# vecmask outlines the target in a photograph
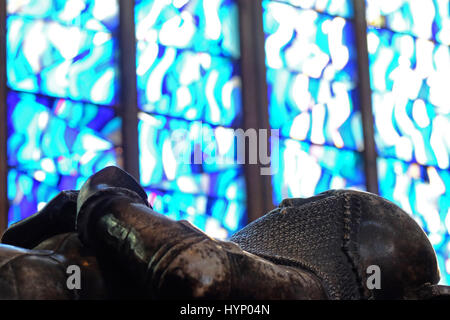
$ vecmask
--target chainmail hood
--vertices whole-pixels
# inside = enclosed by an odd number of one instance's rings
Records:
[[[278,264],[293,266],[308,269],[319,277],[323,281],[325,289],[331,299],[360,299],[370,298],[370,293],[362,286],[361,270],[358,270],[359,262],[357,240],[361,209],[360,198],[348,193],[331,190],[308,199],[285,199],[278,207],[233,235],[230,240],[240,245],[242,249]]]

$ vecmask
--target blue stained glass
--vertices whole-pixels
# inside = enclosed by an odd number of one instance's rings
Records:
[[[330,189],[336,189],[351,188],[361,190],[365,190],[365,180],[362,165],[361,155],[357,152],[337,149],[333,147],[315,145],[290,139],[284,139],[280,141],[279,156],[279,168],[272,179],[275,205],[279,203],[285,198],[300,197],[308,197]]]
[[[245,201],[245,194],[239,191],[246,188],[242,169],[235,160],[235,141],[232,129],[221,127],[213,128],[207,124],[199,122],[188,122],[183,120],[171,119],[161,116],[152,116],[142,113],[140,115],[141,121],[139,125],[141,176],[141,185],[167,190],[179,191],[192,194],[202,194],[215,197],[222,197],[232,200]]]
[[[8,172],[8,198],[10,201],[10,205],[8,217],[8,225],[23,219],[35,213],[62,190],[78,190],[89,177],[89,176],[107,166],[112,165],[117,165],[117,151],[108,151],[101,154],[93,154],[88,163],[85,164],[72,158],[60,157],[56,159],[44,158],[38,161],[35,165],[31,166],[24,165],[22,168],[10,168]]]
[[[265,45],[266,59],[266,64],[269,68],[276,69],[281,68],[303,73],[313,78],[323,77],[329,80],[333,79],[352,84],[356,79],[356,54],[354,43],[353,24],[341,17],[333,17],[310,10],[299,9],[286,4],[273,1],[263,1],[263,24],[266,37]]]
[[[356,91],[357,84],[356,53],[353,24],[341,16],[348,17],[352,15],[350,1],[303,1],[299,0],[273,1],[264,0],[263,5],[263,23],[266,40],[265,44],[269,106],[269,120],[271,128],[280,129],[281,143],[279,150],[272,148],[272,156],[278,152],[280,157],[278,170],[272,178],[274,203],[278,204],[282,199],[290,197],[308,197],[330,189],[348,188],[365,189],[365,181],[362,165],[362,158],[359,152],[363,150],[363,140],[361,119]]]
[[[155,43],[151,44],[140,42],[137,47],[137,75],[138,97],[139,106],[144,111],[192,120],[203,120],[213,124],[228,125],[235,125],[241,122],[241,83],[238,66],[235,62],[228,59],[212,56],[208,53],[198,53],[162,46]]]
[[[38,204],[48,202],[59,190],[78,189],[89,176],[109,165],[120,165],[120,148],[121,138],[120,129],[121,123],[113,109],[75,102],[63,99],[57,99],[25,93],[18,93],[10,91],[8,95],[8,138],[7,153],[10,179],[8,185],[11,200],[10,223],[37,212]],[[24,186],[29,186],[25,193]]]
[[[369,25],[381,28],[387,28],[393,31],[398,32],[405,33],[426,39],[432,39],[446,45],[450,45],[450,3],[446,0],[421,0],[417,1],[409,0],[390,1],[366,0],[366,18]]]
[[[10,206],[8,216],[8,225],[10,225],[25,218],[30,215],[33,214],[47,202],[59,193],[59,189],[36,180],[30,175],[19,171],[15,169],[10,169],[8,173],[8,198],[10,201]]]
[[[66,26],[50,21],[23,18],[18,16],[8,16],[7,21],[7,69],[8,85],[11,89],[36,93],[107,105],[111,105],[117,103],[117,84],[118,80],[115,55],[116,43],[111,40],[111,34],[103,31],[96,32],[72,26]]]
[[[356,89],[351,88],[345,83],[311,78],[303,74],[297,74],[284,70],[268,69],[267,74],[269,97],[269,106],[270,124],[272,128],[280,129],[281,136],[302,141],[310,141],[316,144],[324,144],[359,151],[363,150],[363,138],[360,113],[354,104],[357,97]]]
[[[94,0],[27,0],[23,1],[7,1],[7,83],[10,89],[7,100],[7,119],[8,139],[7,143],[8,181],[8,197],[10,201],[9,220],[10,224],[31,215],[62,190],[79,189],[89,176],[109,165],[121,165],[121,121],[113,108],[97,106],[93,104],[113,105],[117,103],[117,91],[116,42],[114,35],[118,26],[118,2]]]
[[[25,1],[7,0],[7,13],[29,18],[49,20],[68,25],[81,26],[86,29],[101,31],[115,31],[118,26],[118,4],[117,0],[109,0],[107,1],[101,0],[31,0]]]
[[[355,105],[356,97],[356,59],[352,25],[343,18],[323,15],[311,10],[304,10],[274,1],[264,1],[264,30],[266,34],[265,48],[266,52],[267,78],[269,93],[269,114],[271,127],[281,129],[282,136],[299,140],[307,140],[317,144],[326,144],[354,150],[363,150],[360,114]]]
[[[345,0],[275,0],[277,1],[290,4],[297,7],[304,9],[311,9],[331,15],[335,15],[340,16],[347,18],[353,17],[353,8],[350,0]]]
[[[236,161],[236,145],[232,127],[239,127],[242,121],[241,80],[238,60],[240,56],[237,0],[184,0],[168,1],[136,0],[135,5],[135,20],[136,24],[138,105],[141,110],[139,128],[141,184],[145,186],[153,199],[155,210],[176,219],[187,219],[212,236],[224,238],[244,225],[246,217],[245,200],[245,181],[242,168]]]
[[[221,239],[225,239],[241,228],[246,224],[246,207],[245,202],[226,199],[227,198],[217,198],[180,192],[168,192],[150,188],[146,189],[149,196],[149,201],[152,205],[154,210],[166,215],[171,218],[177,220],[183,219],[189,221],[213,237]]]
[[[10,92],[8,99],[9,110],[8,115],[9,120],[8,127],[9,135],[8,154],[9,164],[15,166],[29,161],[33,162],[44,156],[54,158],[74,153],[82,155],[87,152],[96,153],[106,151],[114,148],[116,143],[120,142],[120,120],[115,117],[113,110],[109,109],[101,109],[93,105],[88,105],[77,117],[75,109],[72,113],[64,113],[65,108],[77,108],[77,104],[60,99],[40,98],[30,94]],[[85,106],[78,104],[79,109]]]
[[[408,35],[398,34],[385,30],[379,30],[370,28],[368,32],[369,59],[370,63],[373,109],[375,121],[375,137],[379,155],[387,157],[393,157],[407,161],[412,161],[425,165],[437,166],[442,169],[449,169],[450,145],[450,136],[446,133],[450,124],[450,108],[447,85],[450,81],[450,51],[447,46],[437,45],[429,41],[415,38]]]
[[[411,214],[427,233],[436,251],[440,270],[442,283],[450,283],[449,200],[450,177],[449,173],[450,141],[448,130],[450,123],[450,106],[448,96],[448,84],[450,80],[450,56],[449,1],[425,0],[417,1],[403,0],[391,2],[367,0],[366,17],[369,25],[367,33],[375,130],[375,141],[379,155],[378,166],[380,194],[394,202]]]
[[[136,32],[137,41],[157,42],[164,46],[179,48],[187,48],[199,52],[207,52],[215,56],[221,55],[237,59],[240,55],[239,40],[238,10],[236,1],[228,0],[187,0],[167,1],[137,0],[135,8]]]
[[[415,164],[410,164],[396,159],[378,158],[378,168],[380,195],[392,201],[401,207],[407,212],[411,214],[428,235],[430,241],[433,245],[437,254],[441,276],[441,282],[449,284],[450,280],[450,174],[449,170],[441,170],[435,167],[430,166],[426,167]]]

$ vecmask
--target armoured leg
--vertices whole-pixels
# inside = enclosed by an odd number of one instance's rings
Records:
[[[78,191],[63,191],[51,200],[44,208],[34,215],[14,224],[3,234],[0,246],[0,299],[100,299],[114,296],[114,292],[120,292],[123,296],[125,289],[116,281],[105,281],[112,268],[100,266],[96,258],[91,250],[82,245],[75,230],[76,202]],[[67,282],[69,275],[66,270],[71,264],[80,268],[80,289],[67,287]],[[120,290],[111,290],[116,286],[120,286]],[[118,277],[109,277],[114,280]]]
[[[139,194],[133,190],[139,187],[123,188],[120,183],[116,184],[108,177],[118,174],[118,168],[106,168],[94,176],[82,187],[78,201],[78,214],[77,221],[80,235],[83,242],[99,251],[107,252],[116,258],[120,266],[132,275],[145,296],[153,298],[186,298],[221,299],[229,298],[274,299],[323,299],[327,298],[317,278],[309,272],[286,266],[280,266],[244,251],[235,243],[214,240],[185,221],[177,222],[153,211]]]
[[[0,299],[71,299],[75,298],[72,292],[66,289],[65,272],[62,266],[62,262],[52,256],[49,251],[34,252],[5,245],[0,245]]]
[[[61,192],[55,197],[43,208],[35,214],[14,224],[6,230],[2,237],[1,242],[5,244],[17,246],[23,248],[32,249],[43,241],[56,235],[71,232],[75,232],[76,206],[78,191],[71,190]]]

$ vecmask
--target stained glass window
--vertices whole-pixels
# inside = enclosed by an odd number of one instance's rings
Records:
[[[263,2],[263,15],[269,106],[269,121],[272,129],[280,129],[280,169],[273,177],[274,202],[278,203],[285,197],[307,197],[332,188],[351,188],[364,189],[365,181],[362,169],[360,153],[363,149],[362,129],[357,94],[356,56],[352,21],[345,18],[352,17],[352,9],[348,1],[267,1]]]
[[[8,195],[10,202],[9,225],[34,213],[61,190],[78,189],[89,176],[106,166],[120,164],[121,142],[121,121],[114,109],[118,102],[116,42],[115,35],[118,24],[117,1],[73,0],[68,1],[48,0],[11,1],[7,2],[7,82],[9,89],[7,104],[8,133],[7,152],[9,170],[8,177]]]
[[[246,189],[243,168],[236,160],[236,128],[242,127],[242,111],[238,11],[237,0],[135,0],[136,67],[140,179],[155,210],[176,219],[187,219],[214,237],[225,238],[246,224]],[[117,0],[7,0],[7,136],[9,223],[22,219],[36,211],[61,190],[78,188],[90,175],[108,165],[121,165],[122,150],[118,61],[119,48],[117,38],[119,25]],[[263,30],[265,37],[266,76],[270,127],[279,131],[279,143],[272,146],[272,156],[279,156],[272,180],[273,201],[276,205],[285,197],[307,197],[332,188],[365,189],[362,154],[364,150],[359,98],[352,0],[263,0]],[[443,283],[450,283],[450,135],[446,133],[450,124],[450,105],[447,92],[450,81],[450,3],[446,0],[366,0],[367,37],[371,88],[380,194],[404,208],[422,226],[436,250]]]
[[[297,7],[304,9],[312,9],[318,12],[322,12],[331,15],[336,16],[340,16],[346,18],[351,18],[353,15],[353,8],[351,4],[351,1],[347,0],[274,0],[276,1],[290,4]]]
[[[360,189],[365,189],[365,179],[363,174],[362,161],[360,154],[350,150],[343,150],[328,146],[320,146],[307,142],[290,139],[282,139],[280,146],[280,158],[278,171],[273,177],[273,185],[275,197],[274,201],[278,203],[285,198],[294,197],[305,197],[308,195],[313,195],[329,189],[341,189],[349,187]]]
[[[443,283],[450,283],[450,193],[449,157],[450,147],[450,137],[448,130],[450,123],[450,108],[448,90],[450,70],[450,42],[449,1],[403,1],[367,1],[368,45],[371,79],[373,112],[375,121],[375,140],[379,156],[378,163],[380,194],[398,204],[415,218],[427,233],[436,250]]]
[[[390,2],[385,0],[366,0],[366,19],[369,25],[378,28],[388,29],[400,33],[412,35],[421,39],[434,40],[446,45],[450,45],[450,3],[446,0],[399,0]]]
[[[225,0],[194,0],[164,1],[138,0],[135,6],[136,37],[137,43],[137,78],[139,117],[139,132],[141,183],[145,187],[156,210],[178,219],[186,219],[215,237],[224,238],[244,225],[246,221],[245,194],[245,182],[242,167],[233,160],[235,141],[232,128],[240,126],[241,120],[241,81],[239,63],[238,9],[235,1]]]

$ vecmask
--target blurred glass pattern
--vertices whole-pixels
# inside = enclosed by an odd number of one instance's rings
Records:
[[[450,103],[448,87],[450,80],[450,38],[449,1],[405,1],[366,1],[368,27],[367,34],[371,79],[373,112],[375,123],[375,140],[379,156],[378,163],[379,183],[381,195],[391,200],[411,214],[426,231],[437,252],[442,283],[450,283],[450,193],[450,137],[449,133],[450,119]]]
[[[237,6],[234,1],[211,0],[207,1],[192,0],[188,1],[137,1],[135,9],[136,21],[138,104],[144,111],[192,120],[202,120],[213,124],[230,126],[240,123],[241,97],[240,93],[241,87],[238,62],[239,54],[238,18]]]
[[[7,5],[7,84],[9,88],[7,103],[7,126],[8,130],[7,155],[9,169],[8,176],[8,196],[10,201],[9,224],[31,215],[62,190],[79,189],[89,176],[107,166],[121,164],[121,121],[112,107],[117,104],[117,42],[114,36],[118,26],[118,1],[90,0],[30,0],[18,1],[8,0]]]
[[[245,200],[245,194],[237,194],[236,191],[245,187],[242,170],[235,160],[235,152],[236,148],[233,129],[221,127],[214,128],[203,122],[188,122],[184,120],[172,119],[162,116],[154,116],[140,112],[141,121],[139,125],[140,141],[140,150],[141,168],[145,168],[141,174],[141,181],[144,186],[152,186],[169,190],[177,190],[188,193],[198,193],[235,199]]]
[[[34,213],[38,205],[51,199],[58,190],[78,189],[87,177],[109,165],[118,165],[117,160],[120,156],[120,148],[121,136],[120,132],[121,122],[115,114],[114,110],[110,108],[35,95],[10,91],[8,98],[8,147],[7,151],[8,163],[10,168],[8,189],[12,204],[10,214],[10,223]]]
[[[240,58],[238,12],[236,0],[179,0],[169,1],[137,0],[135,6],[136,37],[137,43],[137,71],[138,105],[141,110],[139,128],[141,183],[149,191],[150,202],[154,201],[155,210],[177,219],[187,219],[213,237],[225,238],[246,224],[246,207],[245,182],[242,166],[235,161],[235,142],[232,127],[238,127],[241,122],[241,81],[239,63]]]
[[[280,203],[284,198],[301,197],[309,197],[324,191],[331,189],[338,189],[349,188],[363,190],[365,189],[365,181],[362,156],[357,152],[346,150],[338,149],[334,147],[316,145],[291,139],[283,139],[280,143],[280,150],[279,171],[272,177],[274,192],[274,203]]]
[[[39,181],[34,178],[33,175],[27,172],[21,172],[12,168],[8,172],[7,182],[8,184],[8,197],[10,204],[8,215],[8,225],[19,221],[36,212],[41,208],[51,199],[57,195],[60,191],[57,187],[46,184]],[[73,186],[73,181],[69,184]],[[64,178],[68,178],[67,176],[63,176]]]
[[[346,187],[365,189],[360,153],[363,149],[363,139],[361,117],[358,109],[356,51],[352,22],[343,18],[352,16],[350,1],[267,1],[263,2],[263,16],[269,104],[269,121],[272,129],[280,129],[280,136],[286,140],[281,144],[280,157],[280,170],[273,178],[274,200],[275,204],[287,197],[302,197],[311,196],[331,188]]]
[[[355,108],[354,102],[357,98],[357,94],[353,88],[348,92],[345,83],[311,78],[301,73],[296,74],[284,69],[268,69],[267,74],[270,98],[269,106],[271,127],[279,129],[281,136],[302,141],[309,141],[316,144],[361,151],[363,147],[363,137],[360,113]]]
[[[208,234],[220,239],[224,239],[238,230],[247,223],[246,218],[246,209],[244,204],[240,201],[232,200],[225,198],[216,198],[203,195],[192,194],[183,192],[170,192],[154,189],[147,189],[149,196],[149,200],[156,212],[164,212],[169,217],[178,220],[185,219],[204,231]]]
[[[394,1],[384,0],[366,0],[366,19],[369,25],[379,28],[386,28],[393,31],[407,34],[419,37],[423,39],[431,39],[446,45],[450,45],[450,4],[448,0],[398,0]]]
[[[410,213],[413,213],[414,218],[424,230],[427,234],[436,251],[440,270],[442,283],[450,283],[450,174],[449,170],[442,170],[432,166],[421,166],[415,163],[407,163],[401,160],[385,158],[378,158],[378,171],[380,183],[380,195],[389,199]]]
[[[99,31],[72,25],[66,25],[54,20],[48,20],[48,17],[14,15],[13,11],[8,13],[7,24],[7,78],[8,85],[11,89],[95,103],[107,105],[114,105],[117,101],[117,85],[118,78],[116,64],[116,43],[113,39],[113,34],[108,30]],[[7,1],[11,3],[15,1]]]
[[[326,13],[326,14],[348,18],[353,17],[353,8],[350,0],[275,0],[272,2],[279,1],[277,2],[287,3],[300,8],[305,9],[312,9],[318,12]]]
[[[223,56],[236,59],[240,57],[239,38],[238,9],[236,0],[135,0],[135,7],[136,37],[139,46],[141,41],[145,42],[152,46],[157,43],[163,46],[181,49],[187,49],[197,52],[206,52],[213,56]]]
[[[115,0],[112,1],[108,0],[7,0],[7,12],[11,15],[16,15],[25,18],[38,19],[57,22],[63,25],[69,25],[81,27],[84,29],[109,32],[114,32],[118,26],[118,2]]]
[[[378,150],[381,156],[398,158],[407,161],[413,161],[423,165],[433,165],[445,170],[449,168],[450,135],[445,134],[450,124],[450,104],[447,85],[450,80],[450,52],[449,47],[442,45],[437,45],[427,40],[415,38],[411,36],[392,32],[388,30],[381,30],[370,28],[368,34],[369,53],[371,77],[371,82],[373,93],[373,109],[375,117],[376,139]]]
[[[207,123],[169,118],[165,116],[153,115],[141,112],[139,125],[141,180],[141,184],[153,194],[158,197],[153,201],[158,204],[154,209],[172,217],[187,219],[205,231],[207,221],[212,220],[211,226],[218,226],[221,231],[213,236],[219,237],[226,235],[232,234],[246,223],[245,218],[246,197],[245,192],[245,179],[242,167],[236,163],[236,144],[233,129],[224,127],[213,127]],[[184,199],[181,201],[170,201],[170,199]],[[229,215],[233,217],[231,222]],[[223,220],[227,217],[228,221]]]
[[[225,58],[212,56],[208,53],[198,53],[186,50],[180,50],[170,47],[166,47],[156,44],[141,47],[139,42],[137,52],[138,66],[137,70],[138,102],[141,109],[147,112],[168,115],[189,120],[203,120],[213,124],[222,125],[237,125],[241,120],[241,84],[238,67],[235,61]]]

